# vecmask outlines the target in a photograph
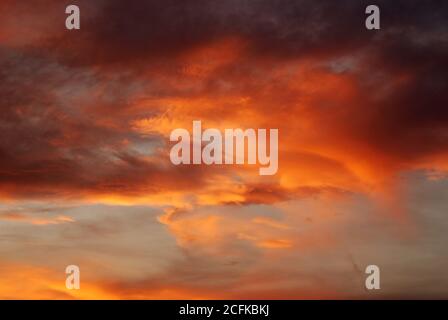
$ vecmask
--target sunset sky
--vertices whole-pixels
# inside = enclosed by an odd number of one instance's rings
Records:
[[[448,298],[448,1],[385,0],[324,0],[166,0],[162,1],[82,0],[0,0],[0,299],[311,299]],[[173,165],[170,161],[170,132],[178,127],[192,131],[192,120],[201,120],[203,128],[277,128],[279,132],[279,167],[276,175],[260,176],[256,165]],[[381,270],[381,290],[369,291],[365,289],[365,267],[376,264]],[[381,30],[365,29],[365,7],[373,3],[381,8]],[[65,267],[76,264],[81,270],[81,290],[68,290],[65,286]],[[81,30],[67,30],[65,9],[70,3],[80,6]]]

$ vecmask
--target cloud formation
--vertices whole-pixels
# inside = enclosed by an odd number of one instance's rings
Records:
[[[447,33],[448,4],[437,1],[376,1],[381,10],[382,30],[371,32],[364,27],[366,1],[201,1],[74,1],[81,9],[81,31],[65,30],[65,3],[53,0],[20,2],[5,0],[0,5],[0,196],[5,205],[0,212],[0,224],[6,226],[0,236],[8,240],[0,250],[9,254],[1,266],[19,265],[25,274],[36,267],[44,278],[63,267],[65,259],[76,257],[91,271],[92,296],[126,298],[221,298],[224,288],[231,297],[251,298],[334,297],[345,291],[345,297],[365,297],[359,272],[372,257],[390,267],[394,286],[383,295],[390,298],[405,293],[406,284],[399,283],[398,268],[388,261],[395,249],[402,265],[413,259],[419,260],[414,272],[427,272],[422,249],[432,248],[430,238],[436,242],[444,238],[427,212],[441,213],[447,169],[448,132]],[[169,133],[175,128],[191,128],[192,120],[201,120],[205,128],[279,128],[279,172],[273,177],[259,177],[257,168],[249,166],[173,166],[169,160]],[[169,254],[150,259],[128,225],[148,224],[160,233],[160,243],[167,245]],[[68,237],[84,249],[78,250],[67,243],[59,265],[47,265],[35,256],[26,233],[38,244],[63,243]],[[421,292],[415,292],[415,296],[447,296],[430,276]],[[116,271],[128,246],[136,250],[121,278]],[[0,284],[0,293],[5,297],[21,297],[11,286],[13,275],[8,271],[8,284]],[[118,206],[117,218],[108,218],[95,205]],[[437,199],[419,205],[414,202],[420,197],[426,198],[429,183]],[[154,273],[135,275],[152,262],[160,266]],[[326,264],[332,257],[337,261],[321,273],[313,273],[317,265]],[[106,278],[93,271],[106,264],[113,270]],[[394,248],[382,255],[368,254],[359,248],[364,245],[371,251]],[[447,257],[442,254],[428,258],[433,264],[443,265]],[[91,259],[89,253],[107,246],[104,256]],[[109,238],[110,234],[129,241],[124,248]],[[51,230],[52,237],[48,240],[38,228]],[[83,237],[100,241],[84,247]],[[24,255],[13,254],[11,248],[19,245]],[[300,264],[297,268],[283,268],[284,262]],[[274,274],[272,281],[257,285],[260,280]],[[399,253],[400,240],[410,247]],[[149,215],[128,213],[143,208]],[[375,241],[378,233],[391,242]],[[40,296],[30,291],[20,298]],[[375,231],[362,233],[373,225]],[[44,280],[34,286],[47,286]],[[67,203],[77,208],[73,213]]]

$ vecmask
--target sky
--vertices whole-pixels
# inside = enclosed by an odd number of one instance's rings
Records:
[[[448,5],[447,1],[375,0],[381,12],[381,30],[365,29],[365,9],[372,1],[245,0],[87,1],[34,0],[22,1],[0,0],[0,299],[381,299],[448,298],[448,120]],[[256,165],[173,165],[170,161],[170,132],[177,128],[191,129],[193,120],[201,120],[203,128],[277,128],[279,132],[279,166],[276,175],[260,176]],[[81,30],[65,29],[65,7],[71,3],[80,6]],[[377,265],[381,271],[381,290],[365,289],[366,266]],[[76,264],[81,270],[81,290],[67,290],[65,267]]]

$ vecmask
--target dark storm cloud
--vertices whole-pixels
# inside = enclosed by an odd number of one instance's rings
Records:
[[[160,59],[175,56],[190,49],[224,37],[241,37],[247,41],[252,55],[272,55],[282,57],[297,57],[311,52],[324,54],[331,51],[350,50],[370,39],[372,35],[364,32],[364,7],[361,2],[345,1],[319,3],[314,1],[233,1],[208,1],[204,0],[190,1],[169,0],[164,2],[156,1],[143,1],[129,2],[114,0],[101,3],[93,16],[90,11],[85,13],[86,17],[83,21],[83,27],[74,37],[70,33],[56,34],[51,49],[59,48],[70,62],[93,64],[126,63],[127,66],[154,58]],[[79,1],[81,8],[84,2]]]
[[[233,0],[228,1],[206,0],[136,1],[131,3],[119,0],[99,2],[94,11],[83,1],[78,1],[81,8],[86,7],[84,11],[83,28],[75,35],[68,32],[54,35],[56,40],[55,46],[67,46],[70,50],[63,53],[83,62],[102,64],[114,62],[132,64],[131,59],[146,59],[152,57],[158,58],[176,55],[193,47],[203,45],[214,40],[230,36],[243,37],[250,45],[254,55],[273,55],[281,57],[296,57],[310,54],[347,53],[369,43],[375,36],[375,32],[367,32],[364,26],[366,5],[372,4],[368,1],[327,1]],[[436,32],[446,32],[447,4],[437,1],[375,1],[381,8],[384,33],[394,29],[394,35],[384,41],[379,41],[379,47],[383,43],[391,47],[391,58],[398,62],[407,60],[407,55],[412,55],[414,50],[401,52],[399,47],[406,48],[415,33],[430,34]],[[399,52],[399,59],[393,55]]]

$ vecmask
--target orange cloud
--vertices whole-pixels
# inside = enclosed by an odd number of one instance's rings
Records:
[[[21,213],[10,212],[8,213],[4,213],[0,214],[0,220],[7,221],[12,221],[32,224],[35,225],[48,225],[66,223],[76,221],[71,217],[66,216],[62,215],[59,215],[55,217],[50,217],[48,218],[29,215]]]

